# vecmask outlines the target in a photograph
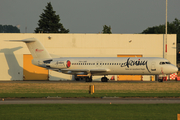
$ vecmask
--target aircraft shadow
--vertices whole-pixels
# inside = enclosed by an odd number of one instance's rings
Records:
[[[28,73],[29,74],[34,75],[37,73],[33,73],[26,70],[20,66],[18,61],[14,53],[16,51],[24,47],[19,46],[21,47],[10,48],[0,49],[0,53],[4,53],[4,55],[5,57],[9,68],[7,72],[8,72],[8,73],[11,77],[10,81],[11,80],[23,80],[23,71]],[[37,74],[40,75],[44,75],[42,74]]]

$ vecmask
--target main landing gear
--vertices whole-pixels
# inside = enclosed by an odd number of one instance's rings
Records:
[[[158,82],[163,82],[163,79],[158,79]]]
[[[81,81],[92,82],[92,76],[89,76],[85,75],[79,76],[75,75],[75,80],[77,81]]]
[[[87,82],[92,82],[92,75],[90,76],[79,76],[75,75],[75,79],[76,81],[85,80]],[[104,77],[101,78],[101,82],[108,82],[109,79],[108,78],[104,76]]]
[[[108,78],[104,76],[104,77],[101,78],[101,82],[108,82],[109,79]]]
[[[87,82],[92,82],[92,76],[90,77],[86,77],[85,80]]]

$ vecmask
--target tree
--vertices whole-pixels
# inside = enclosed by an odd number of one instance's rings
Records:
[[[0,33],[20,33],[20,29],[15,26],[9,25],[0,25]]]
[[[170,23],[169,24],[169,21],[167,25],[168,29],[167,33],[170,34],[177,34],[177,42],[180,43],[180,19],[179,21],[176,17],[174,21]],[[157,26],[149,27],[141,33],[146,34],[165,34],[165,24]]]
[[[69,33],[69,29],[65,29],[62,23],[60,23],[60,19],[59,15],[54,14],[57,12],[53,11],[53,8],[50,1],[49,3],[47,3],[46,9],[43,9],[44,13],[43,12],[40,16],[40,20],[38,22],[38,26],[40,27],[38,27],[34,30],[36,34],[37,33],[41,32],[46,33]]]
[[[112,34],[111,30],[111,26],[107,27],[109,26],[105,25],[103,27],[103,34]]]

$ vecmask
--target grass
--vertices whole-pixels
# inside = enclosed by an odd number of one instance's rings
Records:
[[[113,83],[83,83],[75,82],[71,83],[55,82],[54,83],[50,82],[43,83],[43,82],[38,83],[34,82],[33,83],[25,82],[19,83],[0,83],[0,98],[16,97],[20,98],[23,97],[38,98],[50,96],[55,97],[55,96],[66,97],[102,97],[104,96],[111,97],[115,96],[120,97],[180,97],[180,82],[176,82],[168,83],[167,82],[161,83]],[[95,85],[95,93],[92,95],[88,94],[89,92],[89,85]]]
[[[176,120],[177,118],[177,114],[180,113],[180,104],[123,104],[125,105],[117,104],[52,104],[32,105],[29,104],[25,105],[0,105],[0,113],[1,119],[11,119],[15,120],[24,119],[22,120],[35,119],[33,120],[40,119],[45,120],[52,119],[57,120],[55,119],[70,120],[93,120],[91,119],[98,120],[120,120],[118,119],[125,120]]]

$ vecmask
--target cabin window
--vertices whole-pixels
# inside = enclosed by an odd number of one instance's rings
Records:
[[[92,64],[95,65],[95,63]]]
[[[85,64],[86,66],[86,63]]]
[[[113,64],[116,65],[116,63]]]
[[[161,62],[158,64],[162,65],[167,64],[172,64],[169,62]]]
[[[110,64],[111,66],[111,63]]]
[[[164,62],[160,62],[160,66],[161,65],[167,64]]]
[[[109,65],[109,63],[106,64]]]

